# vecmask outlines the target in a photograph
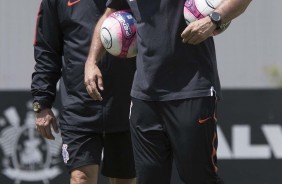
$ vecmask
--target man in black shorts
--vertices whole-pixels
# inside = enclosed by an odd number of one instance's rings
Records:
[[[226,0],[210,15],[202,19],[186,25],[183,15],[184,0],[109,0],[107,4],[108,8],[97,24],[92,42],[96,47],[90,51],[92,62],[96,64],[96,57],[103,53],[103,48],[98,37],[101,23],[109,14],[117,10],[130,8],[137,22],[137,44],[138,48],[137,67],[131,92],[132,100],[130,122],[138,184],[170,184],[172,161],[175,160],[176,166],[181,179],[186,184],[218,184],[222,182],[217,173],[217,159],[216,154],[217,144],[216,121],[216,102],[220,95],[220,86],[217,68],[214,42],[212,37],[223,24],[230,21],[244,12],[251,0]],[[99,99],[101,95],[94,84],[98,81],[98,89],[102,81],[100,80],[86,81],[87,92]],[[95,71],[90,68],[85,69],[91,71],[95,77]]]
[[[61,135],[63,140],[62,151],[64,162],[70,173],[70,184],[96,184],[102,152],[103,151],[102,175],[110,177],[111,184],[117,183],[124,184],[131,184],[135,183],[135,172],[133,154],[129,126],[129,121],[130,91],[135,69],[135,59],[127,60],[118,59],[108,55],[102,58],[102,62],[98,66],[103,74],[104,84],[103,101],[95,101],[90,97],[85,89],[84,82],[84,67],[90,46],[93,29],[105,9],[106,0],[42,0],[38,14],[34,47],[35,61],[36,59],[35,70],[32,76],[31,92],[34,98],[33,108],[36,113],[36,124],[38,132],[44,137],[48,139],[54,139],[54,135],[51,130],[51,126],[57,133],[58,131],[56,120],[51,108],[55,99],[57,82],[60,78],[60,94],[61,104],[60,115],[58,119],[61,131]]]

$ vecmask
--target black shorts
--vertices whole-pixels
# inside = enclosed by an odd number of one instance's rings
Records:
[[[215,116],[216,104],[214,97],[204,97],[202,98],[197,98],[169,101],[145,101],[134,99],[132,101],[131,114],[130,118],[131,126],[131,130],[138,184],[156,183],[169,184],[171,177],[172,161],[174,160],[180,177],[183,182],[187,184],[217,184],[222,183],[217,174],[217,159],[216,155],[217,143],[216,120]]]
[[[103,151],[103,159],[101,172],[105,176],[113,178],[129,179],[135,177],[135,171],[134,162],[130,132],[109,133],[103,134],[85,132],[69,130],[61,130],[62,140],[63,138],[62,153],[64,162],[67,168],[70,172],[75,169],[82,166],[96,164],[100,165],[102,154]]]

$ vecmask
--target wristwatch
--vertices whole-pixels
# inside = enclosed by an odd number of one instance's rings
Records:
[[[41,106],[39,102],[37,101],[35,101],[34,103],[33,101],[32,108],[35,113],[39,113],[41,110]]]
[[[221,25],[221,21],[222,23],[221,19],[221,15],[220,14],[216,12],[211,12],[213,13],[209,14],[209,16],[212,22],[216,25],[216,29],[220,29]]]

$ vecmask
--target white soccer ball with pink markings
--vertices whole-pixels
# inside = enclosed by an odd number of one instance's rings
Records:
[[[129,58],[133,57],[137,55],[136,34],[136,22],[133,16],[130,11],[125,10],[121,10],[113,13],[108,17],[106,19],[103,23],[101,27],[100,33],[101,41],[105,49],[111,54],[118,57],[123,58]]]
[[[186,0],[184,5],[184,9],[183,11],[185,20],[188,26],[191,22],[198,20],[207,16],[215,10],[223,1],[224,0]],[[220,32],[222,32],[227,29],[227,28],[230,24],[230,22],[227,23],[222,25],[220,29]]]

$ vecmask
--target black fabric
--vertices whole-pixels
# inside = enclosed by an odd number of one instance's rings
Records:
[[[182,181],[187,184],[217,184],[221,181],[217,174],[217,159],[216,155],[217,143],[216,122],[215,113],[216,109],[214,97],[207,97],[203,98],[198,98],[161,102],[156,101],[154,102],[139,100],[133,98],[130,118],[132,138],[137,177],[137,184],[158,183],[169,184],[171,180],[171,176],[172,160],[174,160],[180,177]]]
[[[126,1],[127,0],[122,0],[118,1],[108,0],[106,6],[110,8],[112,8],[118,10],[129,9],[129,7]]]
[[[50,1],[44,0],[41,4],[38,12],[36,26],[36,31],[34,43],[34,55],[36,62],[35,71],[32,75],[31,93],[34,97],[34,101],[37,101],[47,107],[51,107],[56,95],[56,84],[61,76],[62,61],[63,45],[62,33],[60,29],[59,20],[57,15],[57,11],[54,0]],[[47,20],[53,20],[51,21],[45,21]]]
[[[128,179],[135,178],[136,175],[133,154],[132,145],[130,132],[120,132],[122,133],[117,133],[105,134],[104,139],[103,137],[104,143],[104,147],[103,156],[104,154],[102,165],[101,173],[105,176],[109,177],[114,178]]]
[[[135,70],[135,58],[129,59],[119,59],[107,54],[99,64],[103,77],[105,91],[101,92],[104,99],[102,102],[94,101],[88,94],[84,85],[84,65],[87,58],[92,37],[93,29],[104,10],[106,4],[106,0],[88,0],[78,1],[69,7],[68,0],[43,0],[38,14],[34,47],[34,53],[36,62],[35,67],[35,71],[32,75],[32,81],[31,90],[34,100],[38,101],[46,107],[51,107],[55,99],[57,82],[60,80],[60,93],[61,105],[59,121],[61,128],[77,130],[103,132],[101,131],[112,132],[124,131],[129,129],[129,124],[128,120],[130,97],[130,91]],[[122,105],[117,105],[122,101]]]
[[[62,143],[63,143],[62,148],[62,154],[65,165],[70,173],[73,170],[80,167],[88,165],[100,164],[101,160],[102,153],[103,147],[103,139],[102,134],[89,133],[78,131],[68,130],[62,129],[61,131]]]
[[[183,10],[185,0],[176,1],[170,0],[127,0],[128,3],[137,21],[137,41],[138,45],[137,66],[137,70],[133,84],[131,94],[134,98],[152,101],[162,101],[191,98],[195,97],[210,96],[214,95],[212,91],[217,91],[216,95],[220,96],[220,86],[217,68],[214,42],[212,37],[197,45],[183,44],[181,34],[187,26],[184,19]],[[125,7],[126,0],[109,0],[106,6],[116,9],[120,9],[120,7]]]
[[[123,132],[104,134],[100,134],[88,132],[88,133],[83,132],[79,131],[67,130],[62,129],[61,134],[63,141],[62,151],[66,166],[69,172],[79,167],[88,165],[97,164],[102,166],[101,172],[105,176],[113,178],[128,179],[135,178],[136,173],[135,172],[134,161],[130,133],[128,132]],[[103,159],[102,156],[102,151],[103,153]]]

